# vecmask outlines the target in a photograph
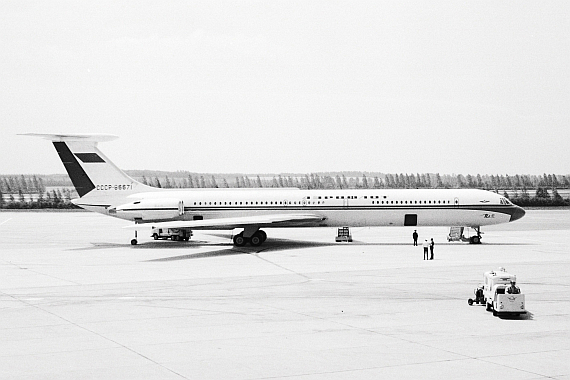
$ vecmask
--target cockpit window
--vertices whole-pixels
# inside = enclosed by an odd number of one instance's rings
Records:
[[[508,199],[504,198],[501,197],[500,199],[500,203],[503,205],[512,205],[512,204]]]

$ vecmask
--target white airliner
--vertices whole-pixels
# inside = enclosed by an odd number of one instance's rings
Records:
[[[140,230],[144,228],[190,230],[223,230],[244,229],[232,238],[236,246],[250,245],[259,247],[268,237],[260,228],[283,227],[399,226],[445,226],[472,227],[477,233],[469,239],[471,243],[479,243],[481,238],[480,226],[512,222],[524,216],[525,211],[496,193],[475,189],[382,189],[302,190],[294,188],[280,189],[164,189],[149,187],[132,179],[110,161],[97,147],[98,143],[118,138],[112,135],[52,134],[31,134],[26,135],[42,137],[52,141],[79,195],[72,203],[88,210],[135,222],[133,229]],[[137,244],[137,239],[132,239],[131,244]]]

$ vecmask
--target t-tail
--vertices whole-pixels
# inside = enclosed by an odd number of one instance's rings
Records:
[[[41,137],[52,141],[55,148],[80,198],[74,199],[73,203],[88,210],[105,213],[109,207],[124,203],[127,196],[131,194],[158,190],[134,180],[112,163],[97,147],[98,143],[113,140],[118,136],[98,134],[47,134],[29,133],[25,136]]]

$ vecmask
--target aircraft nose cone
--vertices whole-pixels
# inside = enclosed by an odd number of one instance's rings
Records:
[[[512,222],[517,220],[523,217],[525,214],[526,213],[524,209],[518,206],[516,206],[514,211],[511,215],[510,222]]]

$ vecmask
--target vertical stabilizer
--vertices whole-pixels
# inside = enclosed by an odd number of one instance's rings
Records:
[[[114,140],[117,136],[107,135],[53,134],[32,134],[25,135],[42,137],[52,141],[55,148],[80,198],[87,196],[100,198],[105,197],[119,198],[137,192],[152,191],[152,188],[138,182],[130,177],[111,162],[97,147],[98,142]]]

